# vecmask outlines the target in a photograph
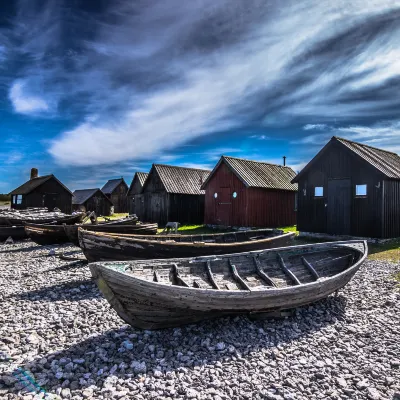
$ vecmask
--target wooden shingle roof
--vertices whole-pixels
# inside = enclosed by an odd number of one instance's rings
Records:
[[[230,170],[241,180],[246,187],[283,190],[293,191],[297,191],[297,184],[292,184],[291,181],[296,175],[295,171],[289,167],[268,163],[225,156],[223,155],[207,179],[202,186],[203,190],[205,188],[210,178],[222,163],[225,163]]]
[[[374,147],[342,138],[334,136],[331,139],[320,151],[300,172],[293,180],[293,182],[298,182],[305,172],[328,150],[332,143],[339,143],[365,161],[388,178],[395,179],[400,179],[400,156],[396,153]]]
[[[17,195],[15,194],[24,195],[29,194],[29,193],[49,180],[53,178],[66,190],[71,194],[73,193],[63,184],[52,174],[51,175],[47,175],[31,179],[26,182],[8,194],[13,195]]]
[[[159,164],[153,164],[152,170],[156,170],[165,188],[168,193],[200,195],[205,193],[201,188],[202,184],[207,178],[211,171],[207,170],[190,168]]]

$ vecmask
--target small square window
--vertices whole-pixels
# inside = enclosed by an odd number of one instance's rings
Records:
[[[16,204],[22,204],[22,195],[16,195]]]
[[[367,185],[365,184],[361,184],[363,185],[356,185],[356,196],[366,196],[367,194]]]
[[[323,197],[323,187],[315,187],[315,197]]]

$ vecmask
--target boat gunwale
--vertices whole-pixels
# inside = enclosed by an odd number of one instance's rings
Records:
[[[79,227],[78,234],[82,235],[81,231],[85,231],[85,235],[88,233],[100,237],[105,236],[103,237],[111,236],[112,238],[134,242],[150,244],[156,244],[164,246],[193,247],[193,246],[206,247],[208,246],[213,247],[234,247],[252,244],[266,243],[278,239],[293,237],[295,236],[295,232],[282,233],[282,234],[258,240],[250,240],[238,242],[226,243],[204,242],[205,241],[189,242],[163,241],[141,238],[144,235],[136,234],[123,234],[104,232],[92,231]],[[192,235],[171,235],[167,237],[181,237],[190,236]],[[220,234],[208,234],[211,235],[222,235]],[[149,235],[149,237],[155,236],[157,235]],[[261,232],[266,230],[257,230]],[[271,229],[272,233],[275,230]],[[234,231],[229,233],[235,233]]]
[[[289,294],[315,287],[319,287],[353,272],[355,273],[368,256],[368,246],[366,240],[352,240],[346,241],[326,242],[261,250],[215,256],[207,256],[193,257],[193,260],[200,261],[205,261],[213,257],[226,257],[274,252],[318,246],[323,248],[332,245],[344,245],[354,243],[362,243],[364,248],[363,252],[353,247],[352,249],[359,252],[362,256],[356,263],[339,273],[328,278],[293,286],[289,286],[281,288],[267,287],[261,290],[254,290],[250,291],[241,289],[237,290],[202,288],[187,287],[167,284],[160,282],[152,282],[123,271],[118,270],[108,267],[107,264],[126,264],[130,261],[109,261],[89,263],[89,267],[94,277],[94,271],[99,270],[100,274],[104,270],[117,275],[123,275],[126,279],[127,287],[129,280],[149,290],[159,288],[163,289],[153,294],[159,297],[169,297],[170,292],[173,292],[174,296],[181,294],[182,295],[195,293],[197,297],[209,296],[211,292],[216,297],[222,297],[229,294],[229,299],[239,298],[258,297],[268,294],[268,295]],[[191,259],[189,258],[162,259],[154,260],[134,260],[135,264],[141,261],[149,264],[155,261],[160,261],[164,263],[172,263],[175,261]]]

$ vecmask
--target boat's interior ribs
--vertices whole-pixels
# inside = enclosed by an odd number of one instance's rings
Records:
[[[325,279],[344,271],[356,262],[359,258],[358,252],[348,248],[339,247],[331,249],[326,249],[318,251],[311,249],[287,253],[282,250],[278,251],[269,251],[257,253],[245,253],[237,255],[216,257],[212,259],[192,259],[173,262],[159,261],[155,264],[147,261],[136,265],[133,269],[128,268],[129,272],[140,278],[165,284],[202,289],[227,290],[246,290],[250,291],[263,290],[267,288],[281,288],[310,283]]]

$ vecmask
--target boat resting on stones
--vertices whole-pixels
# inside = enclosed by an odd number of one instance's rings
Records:
[[[86,224],[64,225],[64,230],[70,242],[79,247],[78,231],[79,227],[89,230],[122,233],[133,233],[137,231],[139,226],[137,221],[137,216],[133,217],[128,217],[121,219],[104,222],[102,222],[95,224]],[[156,233],[157,229],[157,224],[151,224],[156,226],[154,227],[152,226],[148,231],[151,233]],[[142,228],[142,225],[139,227]]]
[[[71,242],[76,245],[80,246],[79,236],[78,232],[80,228],[86,231],[97,232],[101,232],[117,234],[125,234],[154,235],[157,233],[158,225],[157,223],[138,223],[129,225],[113,223],[106,223],[102,224],[90,225],[91,224],[84,225],[64,226],[65,231]]]
[[[34,242],[40,245],[47,245],[67,243],[70,242],[65,232],[63,225],[54,225],[38,224],[26,223],[25,226],[25,231],[28,237]]]
[[[21,226],[12,226],[6,225],[8,226],[0,226],[0,242],[7,240],[8,237],[10,237],[14,240],[18,240],[27,238],[28,237],[25,231],[24,226],[20,225]]]
[[[79,234],[80,246],[89,262],[97,261],[170,258],[175,258],[234,253],[256,250],[260,250],[288,245],[292,242],[295,232],[285,233],[281,230],[271,229],[262,229],[232,232],[198,235],[153,235],[149,236],[117,234],[98,232],[91,232],[80,229]]]
[[[85,215],[85,213],[66,214],[59,212],[42,212],[44,213],[37,212],[29,213],[12,212],[8,213],[4,213],[0,215],[0,225],[7,225],[11,226],[24,225],[29,223],[38,224],[55,224],[59,225],[64,224],[73,224],[81,222]]]
[[[89,268],[99,288],[108,301],[122,319],[133,326],[144,329],[155,329],[171,327],[192,323],[211,318],[239,314],[256,314],[280,310],[287,310],[323,299],[347,284],[367,257],[368,250],[366,241],[349,241],[305,245],[228,255],[178,259],[101,262],[89,264]]]

